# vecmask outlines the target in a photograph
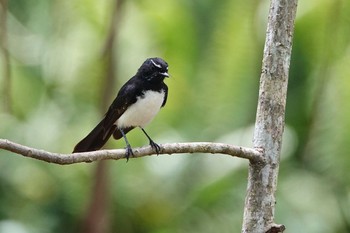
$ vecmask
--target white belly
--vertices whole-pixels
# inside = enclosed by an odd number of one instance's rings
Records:
[[[125,111],[122,115],[116,122],[118,128],[124,128],[132,126],[135,127],[139,126],[143,127],[149,123],[155,116],[159,111],[163,102],[165,93],[163,91],[159,92],[153,91],[145,91],[143,98],[139,97],[136,102]]]

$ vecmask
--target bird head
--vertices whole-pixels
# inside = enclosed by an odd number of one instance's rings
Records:
[[[159,58],[155,57],[157,58],[148,58],[141,66],[138,70],[137,74],[146,79],[149,81],[163,81],[165,77],[166,78],[169,77],[168,70],[168,65],[163,59]]]

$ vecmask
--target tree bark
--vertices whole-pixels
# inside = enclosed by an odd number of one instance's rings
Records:
[[[264,153],[265,163],[250,161],[248,179],[248,184],[245,205],[242,232],[247,233],[280,232],[284,231],[284,226],[278,226],[274,225],[275,195],[279,166],[282,138],[284,127],[285,111],[288,77],[292,45],[292,40],[294,29],[294,23],[297,6],[297,0],[271,0],[267,29],[260,83],[259,98],[253,142],[254,148],[260,148]]]
[[[54,153],[29,147],[4,139],[0,139],[0,149],[2,149],[28,157],[47,162],[63,165],[73,164],[77,163],[98,161],[105,160],[114,160],[125,159],[126,150],[124,149],[103,150],[80,153],[68,154],[64,154]],[[226,144],[221,143],[201,142],[194,142],[190,143],[172,143],[160,144],[161,148],[159,154],[197,153],[225,154],[250,160],[251,161],[259,161],[260,163],[264,163],[264,159],[261,152],[259,150]],[[134,156],[136,158],[155,154],[155,152],[151,146],[145,146],[147,147],[133,148]]]

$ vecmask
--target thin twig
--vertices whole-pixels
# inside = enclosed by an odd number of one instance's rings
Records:
[[[29,147],[16,143],[6,139],[0,139],[0,148],[9,151],[28,157],[47,162],[64,165],[71,164],[104,160],[117,160],[125,158],[125,149],[102,150],[98,151],[69,154],[54,153]],[[200,142],[194,142],[190,143],[171,143],[161,144],[161,149],[160,154],[198,153],[226,154],[232,156],[251,160],[251,161],[264,163],[263,153],[255,149],[231,145],[222,143]],[[147,156],[155,154],[153,149],[149,146],[144,146],[146,147],[134,148],[133,150],[135,158]]]

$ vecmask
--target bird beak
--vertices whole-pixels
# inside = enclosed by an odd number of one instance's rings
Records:
[[[169,77],[169,74],[167,72],[166,72],[159,73],[165,77]]]

